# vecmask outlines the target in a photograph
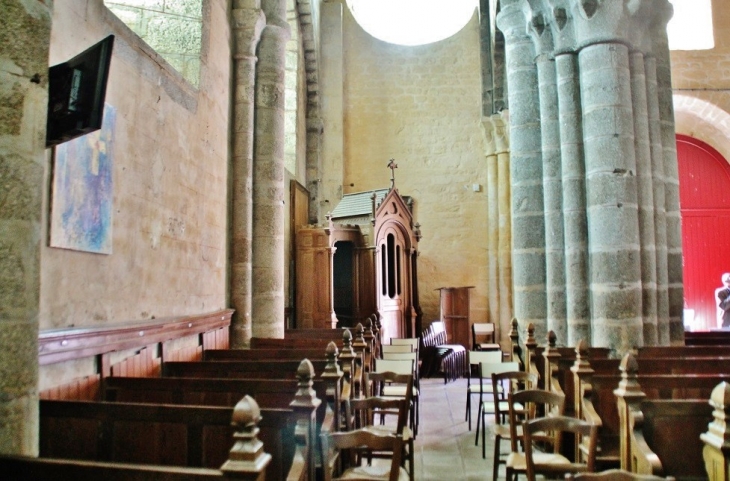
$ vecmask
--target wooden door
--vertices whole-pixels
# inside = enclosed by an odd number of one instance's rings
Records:
[[[693,330],[707,330],[721,326],[714,291],[721,286],[721,275],[725,272],[730,272],[730,165],[714,148],[694,138],[678,135],[677,143],[680,183],[680,200],[682,220],[683,274],[685,305],[685,324],[689,324]]]

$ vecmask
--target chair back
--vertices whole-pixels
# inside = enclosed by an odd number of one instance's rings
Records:
[[[492,363],[490,364],[502,363],[503,360],[501,351],[491,351],[471,350],[468,351],[468,355],[469,365],[475,365],[481,363]]]
[[[477,350],[487,349],[491,350],[496,349],[500,349],[500,347],[495,341],[495,325],[492,323],[475,323],[471,325],[472,337],[472,342],[473,346],[472,349]]]
[[[565,395],[538,389],[527,389],[510,393],[508,398],[509,414],[509,421],[511,440],[511,449],[516,452],[517,448],[517,426],[522,422],[529,420],[535,419],[540,415],[547,417],[563,416],[565,404]],[[542,436],[541,441],[548,444],[560,446],[561,440],[561,433],[557,432],[555,436]],[[519,413],[515,406],[521,406]],[[538,407],[542,411],[538,413]]]
[[[600,472],[592,473],[569,473],[565,475],[566,481],[675,481],[675,478],[671,476],[664,477],[646,474],[639,474],[620,469],[611,469]]]
[[[412,399],[414,379],[412,371],[406,372],[397,372],[390,370],[377,370],[364,373],[365,393],[366,397],[381,396],[384,385],[404,385],[403,391],[409,407]],[[407,361],[396,361],[402,363]]]
[[[379,421],[385,417],[396,417],[396,423],[392,430],[395,434],[403,435],[403,431],[407,421],[408,409],[405,398],[382,397],[378,396],[369,397],[349,400],[347,407],[347,419],[352,420],[352,424],[347,426],[347,430],[361,429],[375,426],[376,417]]]
[[[376,359],[374,371],[382,373],[390,371],[399,374],[407,374],[414,376],[415,371],[414,365],[414,361],[410,359]]]
[[[383,355],[387,353],[407,353],[416,352],[416,351],[411,344],[397,344],[393,345],[387,344],[382,346],[381,347],[381,352]]]
[[[576,418],[564,416],[557,416],[553,417],[544,417],[526,421],[523,424],[524,447],[527,477],[528,481],[535,481],[537,474],[541,474],[548,478],[568,473],[585,472],[590,472],[594,471],[596,451],[597,435],[598,426]],[[568,432],[583,436],[590,441],[585,463],[573,462],[550,462],[538,463],[534,455],[535,450],[533,445],[538,439],[543,440],[546,433],[550,434],[555,437]],[[558,442],[552,442],[554,455],[559,452],[560,446]],[[539,447],[544,451],[544,445]]]
[[[336,481],[342,479],[369,479],[389,481],[397,481],[400,475],[403,441],[401,435],[375,433],[364,429],[358,429],[353,431],[329,433],[322,433],[321,438],[326,459],[324,463],[324,481]],[[390,468],[380,472],[376,472],[377,468],[365,466],[360,466],[358,462],[367,460],[366,453],[372,451],[388,451],[394,453],[391,459]],[[338,456],[341,462],[337,462]]]
[[[508,407],[503,404],[499,399],[498,392],[500,386],[504,389],[506,384],[506,393],[509,401],[509,395],[520,390],[531,389],[537,385],[537,375],[533,373],[529,373],[517,370],[518,364],[515,362],[502,363],[509,366],[513,369],[508,370],[492,371],[491,376],[491,381],[493,392],[495,417],[497,424],[500,424],[502,419],[508,415]],[[513,439],[517,436],[512,431],[512,423],[510,423],[511,435]],[[479,368],[484,368],[483,363]]]
[[[413,349],[411,350],[417,351],[419,348],[419,342],[420,342],[419,338],[390,338],[390,345],[411,345]]]

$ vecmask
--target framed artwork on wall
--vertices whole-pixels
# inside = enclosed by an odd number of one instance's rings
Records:
[[[113,191],[112,177],[113,159],[113,137],[115,125],[116,110],[113,106],[105,104],[101,129],[55,147],[51,200],[50,231],[50,246],[67,249],[103,254],[112,254],[112,213]]]

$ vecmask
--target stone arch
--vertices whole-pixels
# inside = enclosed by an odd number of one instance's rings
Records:
[[[674,94],[673,99],[675,117],[676,133],[686,135],[702,141],[714,148],[726,159],[730,159],[730,113],[709,101],[695,97],[679,94]]]

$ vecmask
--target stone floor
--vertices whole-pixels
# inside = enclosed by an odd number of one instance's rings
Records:
[[[443,379],[434,378],[421,380],[421,412],[419,434],[415,441],[415,480],[420,481],[438,480],[443,481],[460,480],[471,481],[492,479],[492,469],[493,441],[488,430],[486,450],[487,458],[483,460],[481,441],[475,446],[475,436],[477,409],[477,398],[473,398],[472,431],[468,431],[468,424],[465,420],[466,379],[460,379],[444,384]],[[504,480],[504,466],[501,466],[500,478]],[[502,442],[503,451],[509,449],[507,443]],[[487,418],[488,424],[494,423],[492,416]]]

